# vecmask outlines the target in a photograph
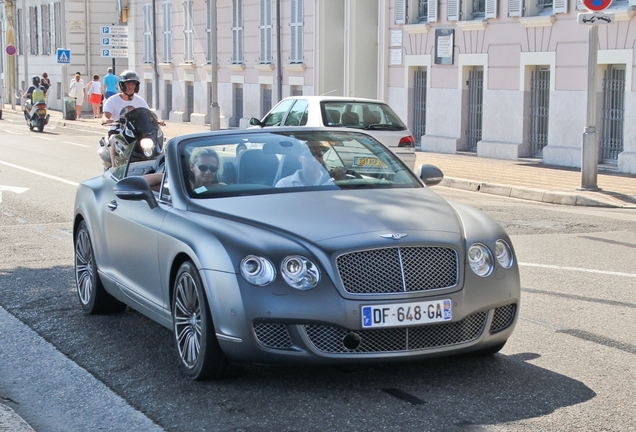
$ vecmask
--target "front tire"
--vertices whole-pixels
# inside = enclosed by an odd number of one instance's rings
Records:
[[[235,374],[236,370],[222,350],[215,335],[214,325],[204,292],[202,283],[198,273],[193,263],[188,261],[181,265],[176,277],[173,289],[172,312],[174,336],[181,369],[186,376],[193,380],[202,380],[226,378]]]
[[[126,308],[125,304],[119,301],[107,292],[103,286],[97,272],[97,268],[92,246],[90,235],[85,221],[81,221],[75,238],[75,271],[77,291],[80,303],[84,311],[90,314],[102,314],[122,311]]]

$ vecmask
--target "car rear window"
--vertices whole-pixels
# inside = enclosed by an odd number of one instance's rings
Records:
[[[404,124],[388,105],[382,103],[364,102],[340,101],[323,101],[321,104],[321,113],[324,126],[341,127],[346,127],[373,130],[407,130]]]

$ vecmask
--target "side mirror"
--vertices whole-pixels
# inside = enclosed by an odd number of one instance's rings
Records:
[[[423,181],[426,186],[433,186],[439,184],[443,179],[443,172],[437,167],[433,165],[428,164],[424,164],[417,167],[417,173],[419,173],[419,178]]]
[[[139,201],[146,201],[151,209],[157,208],[157,202],[154,195],[147,182],[142,176],[132,176],[120,180],[113,188],[115,195],[122,200]]]
[[[249,124],[252,126],[258,126],[262,127],[265,125],[259,119],[252,117],[249,120]]]

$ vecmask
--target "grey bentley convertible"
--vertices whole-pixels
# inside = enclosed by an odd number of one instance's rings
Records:
[[[444,200],[428,187],[442,181],[442,171],[428,164],[418,168],[417,175],[384,146],[366,133],[340,129],[281,128],[214,132],[186,135],[170,140],[159,158],[144,158],[130,146],[117,167],[84,182],[78,188],[74,212],[75,273],[80,304],[88,314],[122,312],[127,305],[172,330],[180,365],[186,376],[198,380],[232,376],[241,363],[297,362],[327,364],[412,360],[465,353],[488,355],[499,352],[513,332],[520,306],[520,282],[515,253],[508,235],[491,217],[472,208]]]

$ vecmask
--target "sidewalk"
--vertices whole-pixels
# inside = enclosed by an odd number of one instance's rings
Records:
[[[473,153],[443,154],[417,151],[416,166],[425,163],[436,165],[443,171],[445,177],[440,186],[468,190],[554,204],[622,208],[636,208],[636,174],[627,174],[617,173],[608,166],[600,166],[597,177],[597,186],[601,189],[595,192],[578,190],[581,185],[581,173],[579,169],[544,165],[541,159],[520,159],[516,161],[482,158]],[[101,119],[83,118],[72,121],[63,119],[61,111],[50,111],[50,126],[106,132],[106,127],[101,125]],[[166,122],[164,133],[167,138],[189,133],[209,131],[209,125],[200,126],[187,123]],[[13,111],[9,105],[5,105],[5,112],[22,114],[19,110]]]

